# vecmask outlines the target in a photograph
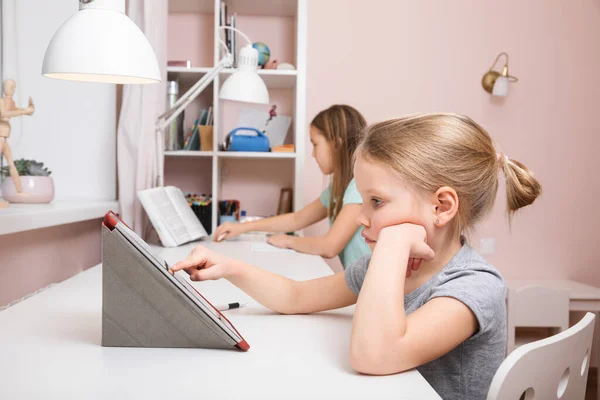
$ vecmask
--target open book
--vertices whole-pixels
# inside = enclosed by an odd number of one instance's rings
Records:
[[[173,247],[208,236],[206,231],[188,204],[181,190],[176,187],[170,186],[150,189],[138,192],[138,197],[150,220],[157,232],[163,246],[168,247]]]

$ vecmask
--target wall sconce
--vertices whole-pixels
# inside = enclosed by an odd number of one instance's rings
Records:
[[[482,85],[485,90],[495,96],[505,97],[508,93],[509,87],[509,82],[516,82],[519,80],[515,77],[508,74],[508,54],[502,51],[496,58],[493,64],[490,68],[488,72],[486,72],[482,79]],[[501,72],[495,71],[494,68],[501,56],[504,56],[506,60]]]

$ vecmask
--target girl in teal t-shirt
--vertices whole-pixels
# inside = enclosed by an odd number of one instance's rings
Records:
[[[362,227],[360,227],[353,235],[339,255],[341,261],[344,269],[366,254],[370,254],[370,249],[361,235]],[[362,200],[353,178],[345,190],[342,202],[342,206],[354,204],[358,205],[362,205]],[[331,185],[321,194],[320,199],[321,203],[326,207],[330,204],[332,190]],[[333,225],[334,219],[330,217],[330,225]]]
[[[301,210],[296,212],[250,222],[240,223],[225,222],[216,229],[213,238],[218,241],[235,237],[243,233],[254,231],[271,232],[290,232],[303,229],[328,217],[331,225],[329,230],[324,236],[312,237],[299,237],[287,235],[277,235],[269,237],[268,242],[277,247],[293,249],[300,252],[318,255],[329,259],[339,255],[344,269],[363,255],[370,254],[370,250],[361,236],[361,229],[356,221],[362,206],[362,200],[356,189],[353,177],[352,157],[366,124],[364,117],[355,109],[346,105],[334,105],[320,112],[312,121],[310,127],[310,139],[313,146],[312,155],[324,175],[330,175],[332,183],[320,196]]]

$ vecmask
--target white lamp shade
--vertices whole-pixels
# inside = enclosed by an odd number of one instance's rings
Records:
[[[143,33],[131,19],[121,12],[109,9],[89,8],[77,12],[60,27],[51,40],[45,53],[42,70],[44,76],[60,79],[81,81],[128,84],[155,83],[161,80],[157,59],[151,46]]]
[[[257,72],[258,60],[258,52],[251,45],[247,45],[240,50],[239,65],[239,69],[228,78],[223,84],[220,91],[220,98],[226,100],[264,104],[269,104],[269,95],[266,85]]]
[[[269,104],[269,96],[268,91],[264,82],[258,74],[254,71],[240,70],[232,74],[223,84],[220,91],[220,98],[226,100],[231,100],[235,101],[256,103],[265,104]]]
[[[502,76],[498,76],[494,84],[492,93],[494,96],[498,96],[503,97],[507,95],[509,90],[509,81],[508,77]]]

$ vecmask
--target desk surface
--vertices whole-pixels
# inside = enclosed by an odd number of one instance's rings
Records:
[[[227,281],[193,283],[213,303],[248,301],[248,307],[225,312],[228,317],[252,347],[249,352],[199,349],[101,348],[101,266],[97,266],[46,290],[0,313],[0,399],[125,399],[229,399],[252,398],[268,399],[297,398],[351,398],[438,399],[440,398],[417,371],[381,377],[358,375],[349,366],[348,354],[353,307],[310,315],[277,315],[262,307]],[[251,252],[251,243],[242,241],[219,243],[207,243],[209,247],[295,279],[308,279],[331,274],[330,270],[321,258],[290,252]],[[171,263],[183,258],[194,245],[171,249],[159,249],[162,256]]]
[[[513,289],[529,286],[541,286],[553,289],[564,290],[568,291],[571,300],[596,300],[600,301],[600,288],[599,288],[570,280],[507,280],[506,283],[508,288],[515,288]]]

